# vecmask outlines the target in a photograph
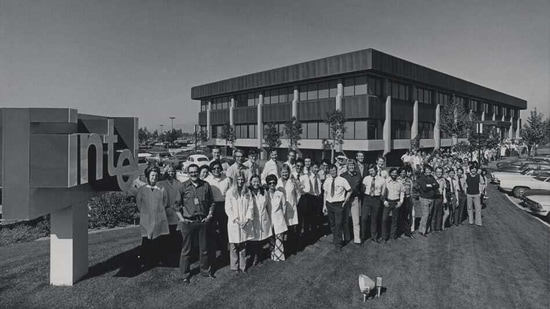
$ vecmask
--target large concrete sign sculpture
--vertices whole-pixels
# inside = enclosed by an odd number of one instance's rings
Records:
[[[8,219],[32,219],[50,213],[51,222],[50,282],[55,285],[71,285],[88,272],[87,203],[90,198],[104,191],[125,190],[130,187],[137,171],[137,118],[106,117],[78,114],[75,109],[17,108],[1,108],[0,113],[0,154],[1,164],[0,168],[2,192],[3,218]]]

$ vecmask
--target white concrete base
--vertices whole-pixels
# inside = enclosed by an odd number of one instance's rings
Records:
[[[58,286],[71,286],[88,273],[88,218],[87,213],[88,209],[86,204],[80,204],[71,206],[58,211],[51,214],[50,221],[51,225],[50,250],[50,284]]]

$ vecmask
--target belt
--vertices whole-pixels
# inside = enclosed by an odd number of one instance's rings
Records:
[[[200,221],[206,218],[206,216],[202,215],[196,215],[194,216],[188,217],[184,217],[184,219],[192,221]]]

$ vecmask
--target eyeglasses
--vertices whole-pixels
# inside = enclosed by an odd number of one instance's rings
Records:
[[[267,183],[270,185],[274,185],[277,183],[275,181],[271,181]]]
[[[190,175],[196,175],[200,173],[197,171],[192,171],[194,172],[190,171],[187,173]]]

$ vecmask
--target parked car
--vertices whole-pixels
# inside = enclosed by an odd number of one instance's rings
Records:
[[[543,217],[548,222],[550,222],[550,190],[526,190],[521,198],[524,206],[525,206],[527,211],[532,213]]]
[[[507,192],[511,192],[515,197],[521,197],[525,191],[531,189],[550,190],[550,176],[545,175],[543,176],[536,176],[532,177],[530,176],[514,178],[506,178],[500,179],[499,188],[503,191]]]
[[[141,152],[139,153],[138,154],[138,164],[146,164],[148,162],[148,158],[152,156],[152,154],[148,153]]]
[[[151,156],[147,157],[147,160],[152,163],[162,164],[166,160],[170,158],[171,156],[169,152],[157,152],[155,153],[151,153]]]
[[[171,156],[171,157],[164,161],[165,164],[171,164],[175,166],[178,170],[181,166],[183,162],[184,163],[187,160],[188,156],[189,155],[183,152],[179,152],[175,154]]]
[[[491,175],[491,182],[496,184],[500,184],[501,179],[509,178],[513,179],[526,177],[541,176],[550,176],[550,171],[538,170],[524,170],[519,173],[509,172],[492,172]]]
[[[513,165],[509,165],[503,166],[499,168],[498,169],[499,172],[513,172],[518,173],[524,170],[532,169],[535,170],[549,170],[550,172],[550,163],[543,162],[540,162],[536,163],[526,163],[520,166]]]
[[[182,169],[183,171],[187,171],[188,166],[192,164],[196,164],[200,167],[204,165],[208,165],[209,164],[209,160],[207,156],[202,154],[194,154],[189,156],[188,156],[187,160],[183,163]]]
[[[519,167],[523,165],[523,164],[536,163],[550,163],[550,158],[542,157],[533,157],[531,158],[514,160],[512,161],[508,161],[500,162],[496,164],[499,169],[504,168],[508,166],[515,166]]]

